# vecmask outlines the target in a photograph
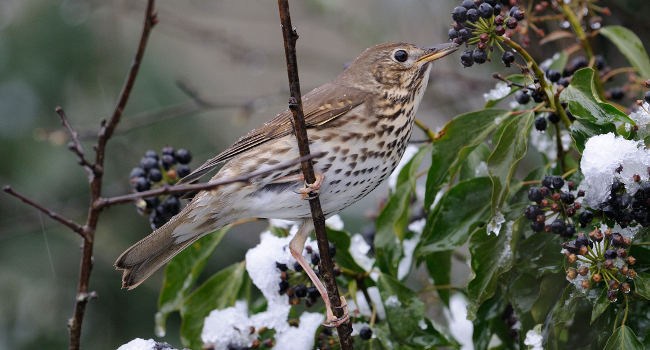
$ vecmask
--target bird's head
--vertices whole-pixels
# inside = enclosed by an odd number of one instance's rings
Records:
[[[410,43],[384,43],[367,49],[357,58],[350,65],[337,79],[346,85],[356,87],[365,90],[400,90],[413,92],[423,86],[422,82],[427,80],[432,62],[456,51],[458,45],[452,43],[439,45],[428,48],[420,48],[411,44]]]

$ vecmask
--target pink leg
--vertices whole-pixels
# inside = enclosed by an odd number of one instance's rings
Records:
[[[327,318],[326,323],[323,324],[328,327],[335,327],[347,321],[349,317],[347,310],[347,304],[344,298],[341,296],[341,302],[345,312],[344,316],[340,318],[335,317],[332,311],[330,302],[326,290],[311,267],[303,258],[302,253],[306,239],[313,228],[313,224],[311,219],[305,219],[301,225],[298,231],[290,243],[290,251],[292,255],[305,271],[318,290],[326,306]]]
[[[324,175],[316,173],[315,175],[316,179],[314,183],[310,184],[305,184],[305,187],[298,190],[298,193],[301,194],[302,199],[309,199],[309,193],[318,193],[322,184],[324,179]],[[302,174],[287,176],[277,179],[272,182],[276,183],[281,183],[297,181],[304,181],[304,175]]]

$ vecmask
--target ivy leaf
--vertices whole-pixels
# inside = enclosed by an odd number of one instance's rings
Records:
[[[357,273],[361,273],[362,274],[366,272],[354,259],[349,251],[351,243],[351,239],[349,233],[344,231],[340,231],[327,228],[327,236],[328,240],[334,244],[336,248],[336,261],[339,266]]]
[[[624,27],[620,26],[606,26],[600,29],[599,33],[603,35],[615,44],[621,52],[633,66],[637,68],[642,77],[650,77],[650,60],[642,42],[635,33]]]
[[[498,109],[485,109],[457,116],[446,124],[438,134],[438,138],[433,143],[434,147],[432,153],[432,163],[427,176],[425,202],[425,208],[429,208],[433,202],[445,179],[450,175],[455,175],[465,159],[480,143],[496,129],[502,119],[508,115],[509,111]]]
[[[616,132],[616,128],[614,124],[610,123],[598,124],[587,119],[576,119],[571,125],[569,130],[574,141],[579,151],[581,152],[584,150],[584,146],[587,140],[591,137],[596,135],[605,134],[611,132]]]
[[[605,346],[604,350],[643,350],[644,348],[643,344],[640,342],[632,330],[632,329],[627,326],[621,326],[615,330],[608,340]]]
[[[510,191],[510,183],[519,162],[525,155],[527,151],[528,139],[534,118],[534,114],[532,111],[519,115],[513,115],[504,123],[495,136],[497,142],[495,148],[488,159],[488,172],[492,181],[491,214],[493,216],[502,209],[503,204],[507,198]]]
[[[451,271],[453,250],[449,250],[447,251],[442,251],[427,255],[425,259],[425,263],[430,276],[432,277],[436,286],[451,285]],[[449,307],[450,293],[450,289],[436,289],[437,293],[443,302]]]
[[[611,304],[607,297],[607,289],[603,287],[603,290],[593,306],[591,317],[590,324],[593,324],[594,322],[609,306]]]
[[[476,313],[480,305],[486,300],[493,296],[497,285],[498,277],[513,267],[513,252],[511,246],[513,235],[518,235],[523,228],[525,222],[524,218],[519,218],[517,221],[503,224],[506,226],[498,236],[489,235],[482,230],[474,233],[470,239],[469,248],[471,256],[471,266],[474,277],[469,283],[468,288],[468,298],[470,302],[468,306],[468,319],[473,321],[476,317]]]
[[[423,256],[434,252],[454,249],[466,243],[470,232],[477,221],[487,219],[488,204],[491,194],[491,184],[488,177],[479,177],[458,183],[442,197],[436,209],[429,214],[420,244],[416,251],[417,256]]]
[[[546,232],[533,233],[533,234],[521,242],[516,251],[517,267],[523,271],[533,271],[540,276],[547,273],[557,273],[563,271],[563,255],[559,253],[563,240],[559,236],[550,234]]]
[[[600,125],[617,121],[628,123],[635,124],[627,115],[610,104],[601,101],[595,91],[595,71],[590,68],[583,68],[574,73],[573,77],[569,86],[562,91],[561,98],[569,103],[569,108],[572,114],[578,119],[583,118]]]
[[[487,160],[491,152],[490,147],[484,142],[476,147],[468,156],[461,167],[459,171],[459,181],[468,180],[476,177],[483,176],[487,176]]]
[[[418,298],[414,292],[402,284],[396,279],[388,274],[382,273],[378,279],[377,283],[387,316],[387,320],[393,340],[399,343],[417,347],[418,348],[429,348],[437,346],[453,346],[458,345],[449,340],[437,330],[435,329],[430,321],[424,317],[424,302]],[[421,327],[422,324],[427,327]]]
[[[395,191],[390,197],[386,205],[379,215],[376,221],[375,249],[377,264],[381,271],[395,276],[397,273],[397,267],[401,253],[401,246],[396,241],[396,237],[400,242],[406,237],[409,214],[409,204],[415,189],[416,175],[418,168],[424,157],[431,149],[431,144],[421,148],[416,154],[403,168],[398,177]]]
[[[167,316],[172,312],[180,309],[184,298],[190,291],[199,275],[202,271],[208,259],[227,232],[231,226],[229,225],[213,233],[206,235],[182,251],[167,264],[162,288],[160,294],[158,304],[158,311],[155,316],[155,331],[157,336],[161,337],[165,335],[165,324]]]
[[[648,300],[650,300],[650,273],[646,273],[640,272],[634,279],[635,293],[639,295]]]
[[[568,54],[563,51],[557,53],[552,59],[551,63],[548,68],[550,70],[556,70],[562,72],[566,65],[568,60]]]
[[[202,330],[205,317],[214,309],[220,309],[232,306],[241,294],[242,287],[246,278],[245,262],[236,263],[222,270],[211,277],[206,282],[185,298],[180,310],[182,320],[180,332],[182,345],[188,347],[195,349],[201,348],[202,344],[200,337]]]

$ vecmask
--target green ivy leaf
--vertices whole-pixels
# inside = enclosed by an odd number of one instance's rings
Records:
[[[206,235],[185,249],[172,259],[166,266],[164,279],[158,302],[158,311],[155,316],[155,333],[159,336],[164,336],[165,332],[165,324],[167,316],[172,312],[180,309],[184,298],[190,291],[199,275],[202,271],[208,259],[227,232],[231,226],[229,225],[213,233]]]
[[[552,308],[556,305],[566,286],[566,278],[563,273],[561,274],[548,274],[542,277],[539,289],[539,296],[531,308],[530,313],[533,319],[534,323],[540,323],[544,322]],[[556,255],[561,255],[556,251]]]
[[[569,103],[569,108],[572,114],[578,119],[583,118],[600,125],[617,121],[635,124],[627,115],[610,104],[601,101],[596,92],[595,85],[595,71],[590,68],[583,68],[574,73],[573,77],[569,86],[562,91],[561,98]]]
[[[635,293],[639,295],[648,300],[650,300],[650,273],[639,272],[634,279]]]
[[[593,306],[592,312],[591,315],[590,324],[593,324],[594,322],[609,306],[611,304],[607,297],[607,289],[603,287],[603,290]]]
[[[512,115],[499,129],[495,137],[497,141],[495,148],[488,159],[488,172],[492,181],[491,214],[493,216],[502,209],[502,205],[506,200],[510,191],[510,183],[519,162],[525,155],[527,151],[528,139],[534,118],[534,112],[527,112],[521,115]]]
[[[615,330],[608,340],[605,346],[604,350],[643,350],[644,348],[643,344],[640,342],[632,330],[632,329],[626,326],[621,326]]]
[[[476,177],[483,176],[487,176],[487,160],[491,152],[490,147],[484,142],[476,147],[468,156],[461,167],[459,171],[459,181],[468,180]]]
[[[468,288],[468,297],[469,301],[467,318],[473,321],[476,317],[476,312],[481,304],[486,300],[493,296],[497,285],[498,277],[513,267],[513,252],[511,246],[513,235],[518,235],[526,223],[525,218],[519,218],[516,222],[510,223],[512,231],[509,230],[508,223],[504,223],[505,226],[498,236],[488,235],[485,231],[481,230],[474,233],[470,239],[469,248],[471,256],[471,266],[474,277],[469,283]]]
[[[430,254],[425,257],[425,263],[430,276],[432,277],[436,286],[451,285],[451,271],[453,250],[445,251],[437,252],[434,254]],[[450,289],[436,289],[437,293],[443,302],[449,307]]]
[[[429,214],[420,244],[416,251],[416,256],[422,256],[440,251],[451,250],[465,244],[472,228],[478,220],[486,220],[488,212],[488,205],[491,194],[491,184],[488,177],[479,177],[458,183],[442,197],[436,209]]]
[[[351,243],[351,239],[349,233],[344,231],[340,231],[327,228],[327,236],[328,240],[334,244],[336,248],[336,261],[339,266],[357,273],[366,273],[366,271],[360,266],[356,262],[349,251]]]
[[[568,54],[563,51],[562,51],[558,53],[557,54],[557,58],[554,57],[551,62],[551,63],[548,68],[550,71],[551,69],[556,70],[562,72],[566,65],[568,60]]]
[[[377,282],[384,307],[386,311],[387,319],[392,339],[398,343],[417,347],[418,348],[430,348],[436,346],[455,346],[456,344],[450,341],[443,335],[439,331],[435,329],[430,321],[424,317],[424,304],[412,290],[402,284],[395,278],[387,274],[382,273]],[[419,326],[422,322],[428,327],[424,329]]]
[[[498,127],[500,121],[508,115],[509,111],[498,109],[485,109],[457,116],[445,125],[442,130],[438,133],[439,137],[434,142],[434,148],[432,154],[432,163],[427,176],[425,202],[425,208],[429,208],[433,202],[436,195],[445,180],[449,175],[454,176],[467,156],[486,138]]]
[[[611,132],[616,132],[616,128],[614,124],[610,123],[598,124],[587,119],[578,119],[572,123],[569,130],[579,152],[581,152],[584,150],[584,146],[587,140],[591,137],[596,135],[605,134]]]
[[[185,298],[180,310],[182,320],[180,332],[182,345],[194,349],[200,349],[202,345],[200,337],[205,317],[214,309],[220,309],[232,306],[240,295],[246,277],[245,262],[236,263],[222,270],[211,277],[206,282]]]
[[[559,236],[550,234],[546,232],[533,233],[533,234],[521,242],[516,251],[517,267],[523,271],[533,271],[540,276],[547,273],[553,273],[562,272],[563,255],[559,253],[563,240]]]
[[[395,276],[397,273],[397,267],[401,254],[401,248],[396,239],[400,242],[404,239],[407,233],[408,220],[409,216],[409,204],[415,189],[416,175],[418,169],[425,155],[431,151],[432,146],[428,145],[421,148],[416,154],[403,168],[398,177],[395,191],[391,195],[386,205],[379,215],[376,221],[375,249],[377,264],[381,271]]]
[[[650,77],[650,60],[642,42],[635,33],[624,27],[620,26],[606,26],[600,29],[599,33],[603,35],[613,42],[633,66],[637,68],[642,77]]]

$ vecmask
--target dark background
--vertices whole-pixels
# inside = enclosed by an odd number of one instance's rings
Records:
[[[145,1],[23,0],[0,0],[0,185],[11,184],[14,188],[77,221],[84,222],[87,208],[88,190],[85,174],[66,147],[68,139],[53,110],[58,104],[64,108],[73,126],[81,133],[89,154],[100,119],[109,117],[139,39]],[[276,1],[243,0],[211,1],[163,0],[157,2],[160,22],[153,31],[144,61],[121,125],[108,145],[104,195],[129,193],[128,174],[148,148],[158,150],[166,145],[188,148],[194,153],[193,168],[225,148],[248,130],[269,119],[285,107],[288,93],[282,40]],[[77,235],[5,194],[0,195],[0,349],[67,349],[66,321],[71,316],[78,275],[81,242]],[[408,41],[425,47],[446,41],[451,9],[460,1],[410,0],[308,0],[291,2],[293,22],[299,31],[298,52],[303,93],[333,78],[365,48],[386,41]],[[120,290],[120,274],[111,267],[116,257],[127,247],[150,231],[147,221],[130,204],[110,208],[101,217],[96,239],[91,287],[100,297],[89,305],[84,325],[82,344],[91,349],[113,349],[136,337],[153,338],[153,321],[162,274],[158,273],[140,287],[131,292]],[[484,102],[482,95],[494,85],[490,72],[503,69],[499,62],[463,70],[456,55],[436,63],[418,117],[433,129],[439,128],[454,115],[480,107]],[[257,243],[265,223],[252,223],[234,229],[226,237],[206,268],[206,275],[243,258],[246,249]],[[647,42],[650,32],[647,16],[650,6],[646,0],[604,1],[614,14],[604,24],[624,23]],[[370,224],[364,217],[387,194],[385,186],[342,213],[348,231],[357,232]],[[593,42],[614,66],[627,65],[618,53],[598,38]],[[178,317],[171,316],[165,341],[178,345]],[[187,86],[216,107],[202,109],[178,85]],[[530,49],[541,62],[563,42]],[[412,139],[424,139],[418,130]]]

